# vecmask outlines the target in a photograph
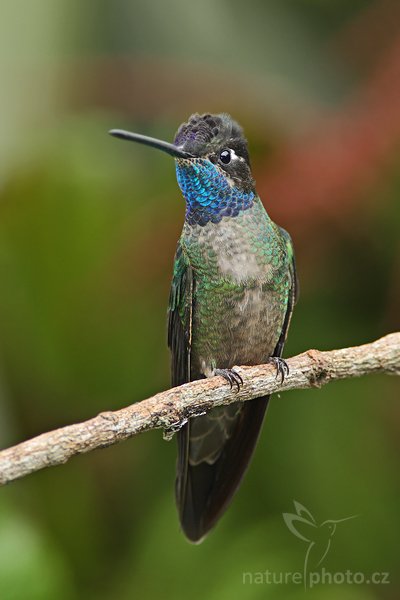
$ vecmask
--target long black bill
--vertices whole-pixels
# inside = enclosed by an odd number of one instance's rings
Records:
[[[108,132],[114,137],[147,145],[165,152],[176,158],[182,158],[187,159],[192,158],[194,156],[182,150],[173,144],[154,138],[146,136],[140,134],[118,129],[113,129]]]

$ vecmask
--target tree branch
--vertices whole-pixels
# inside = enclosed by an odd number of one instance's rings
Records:
[[[219,377],[192,382],[160,393],[152,397],[114,412],[104,412],[87,421],[65,427],[43,434],[5,450],[0,451],[0,485],[4,484],[46,467],[64,463],[73,456],[116,443],[148,430],[162,428],[169,434],[178,429],[191,417],[202,414],[214,407],[238,401],[247,401],[264,395],[296,389],[319,387],[331,381],[361,376],[373,373],[382,373],[400,375],[400,332],[388,335],[374,342],[360,346],[330,351],[311,350],[287,360],[290,371],[282,385],[276,377],[275,367],[268,365],[237,368],[245,382],[240,391],[230,390],[225,380]]]

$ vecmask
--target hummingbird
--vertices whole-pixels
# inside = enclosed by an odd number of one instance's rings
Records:
[[[337,524],[353,519],[359,515],[354,515],[336,520],[328,519],[319,524],[307,508],[295,500],[294,505],[296,513],[283,513],[283,519],[289,530],[297,537],[308,543],[304,564],[303,575],[305,588],[307,585],[307,575],[310,568],[317,568],[324,560],[331,546],[332,539],[336,531]]]
[[[171,354],[172,385],[177,386],[198,379],[219,376],[238,389],[243,385],[243,379],[233,367],[237,365],[253,365],[271,362],[282,379],[290,372],[282,354],[298,292],[298,287],[293,246],[289,234],[270,219],[257,193],[252,173],[247,142],[242,129],[228,114],[196,114],[179,127],[172,143],[118,129],[109,131],[112,136],[151,146],[174,157],[177,178],[186,206],[184,225],[176,250],[168,312],[168,343]],[[264,396],[245,403],[237,402],[210,410],[207,414],[191,418],[177,433],[178,445],[176,485],[176,499],[181,526],[188,540],[195,543],[201,541],[223,514],[239,485],[251,459],[261,427],[270,396]]]

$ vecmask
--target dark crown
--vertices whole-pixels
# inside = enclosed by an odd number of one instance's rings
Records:
[[[229,115],[224,113],[215,115],[207,114],[200,115],[196,113],[191,116],[187,123],[183,123],[179,128],[174,139],[174,143],[185,151],[199,157],[226,147],[236,149],[239,154],[245,158],[249,165],[249,158],[246,139],[241,128]]]

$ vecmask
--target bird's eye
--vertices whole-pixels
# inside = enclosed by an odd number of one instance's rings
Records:
[[[226,149],[221,151],[219,157],[220,161],[224,164],[229,164],[231,160],[231,151]]]

